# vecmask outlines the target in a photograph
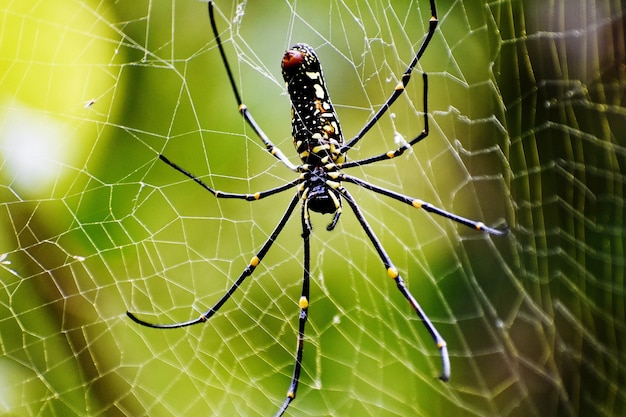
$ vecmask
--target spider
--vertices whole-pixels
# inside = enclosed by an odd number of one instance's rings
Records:
[[[468,219],[446,211],[421,200],[397,193],[343,173],[343,169],[366,165],[399,156],[429,135],[427,110],[428,78],[423,73],[424,129],[416,137],[395,150],[358,160],[348,161],[346,155],[380,119],[403,92],[417,63],[427,48],[438,24],[435,1],[430,0],[431,17],[428,31],[417,52],[392,93],[383,105],[353,138],[345,143],[337,116],[329,96],[318,57],[311,47],[302,43],[296,44],[285,52],[282,59],[282,73],[291,100],[293,141],[301,163],[297,165],[292,164],[263,131],[242,101],[223,47],[215,21],[213,1],[209,1],[208,8],[211,27],[240,113],[266,147],[267,151],[299,176],[294,180],[271,189],[250,194],[229,193],[213,189],[192,174],[162,155],[158,157],[165,163],[197,183],[216,197],[256,201],[296,187],[296,192],[274,230],[234,283],[211,308],[195,319],[171,324],[154,324],[141,320],[130,312],[126,313],[132,320],[144,326],[160,329],[180,328],[204,322],[212,317],[255,270],[279,235],[299,202],[304,256],[303,265],[302,291],[298,303],[300,311],[294,369],[287,395],[275,416],[281,416],[295,398],[301,372],[306,322],[308,318],[310,273],[310,236],[312,229],[309,211],[334,215],[326,228],[330,231],[336,227],[342,213],[342,201],[346,201],[376,251],[388,274],[426,327],[440,353],[442,364],[441,380],[448,381],[450,377],[450,365],[446,343],[416,299],[410,292],[400,274],[366,220],[350,192],[342,186],[342,182],[351,183],[387,197],[492,235],[505,235],[508,228],[499,229],[488,227],[481,222]]]

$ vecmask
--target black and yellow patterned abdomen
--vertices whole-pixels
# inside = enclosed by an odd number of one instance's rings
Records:
[[[345,155],[339,149],[343,143],[343,137],[337,116],[329,97],[319,61],[313,49],[305,44],[296,44],[285,53],[282,62],[282,72],[292,104],[292,133],[294,145],[303,164],[308,164],[314,166],[321,166],[331,163],[340,163],[345,161]]]

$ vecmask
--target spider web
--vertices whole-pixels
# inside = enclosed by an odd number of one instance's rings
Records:
[[[292,195],[288,192],[257,202],[218,200],[158,160],[160,152],[217,188],[233,192],[254,192],[290,181],[294,175],[270,156],[239,116],[210,28],[205,3],[190,1],[9,1],[0,6],[0,194],[0,413],[4,415],[259,415],[272,415],[285,396],[293,369],[303,252],[298,218],[295,214],[256,272],[207,324],[165,332],[136,326],[124,314],[128,309],[153,322],[184,321],[207,309],[229,287],[272,231]],[[349,155],[354,159],[393,149],[422,130],[422,69],[429,74],[430,137],[401,158],[349,171],[353,175],[496,227],[506,222],[512,231],[506,238],[490,237],[354,187],[349,188],[410,288],[449,344],[453,378],[446,384],[437,379],[441,359],[428,334],[395,287],[348,209],[334,232],[324,230],[331,217],[313,214],[311,306],[300,387],[287,415],[507,415],[626,415],[626,344],[624,268],[624,181],[626,113],[625,13],[621,1],[458,1],[438,1],[439,27],[405,94]],[[290,137],[289,105],[278,67],[282,51],[295,42],[307,42],[317,49],[345,134],[353,135],[386,99],[427,31],[429,8],[426,1],[315,1],[232,2],[217,0],[217,21],[244,100],[268,135],[296,162]]]

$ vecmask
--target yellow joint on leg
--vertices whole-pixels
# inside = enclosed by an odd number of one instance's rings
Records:
[[[333,202],[336,209],[336,212],[341,213],[341,206],[340,202],[334,194],[331,193],[329,194]]]
[[[341,185],[341,183],[340,182],[332,181],[326,181],[326,183],[330,188],[334,189],[338,189]]]
[[[399,275],[398,271],[397,269],[393,267],[389,267],[387,270],[388,276],[392,279],[396,279]]]
[[[259,199],[261,194],[259,193],[261,192],[256,192],[253,196],[255,200],[258,200]]]
[[[404,86],[402,82],[400,82],[395,88],[396,91],[404,90],[405,87]]]
[[[395,152],[393,151],[388,151],[386,154],[386,156],[390,159],[395,157]]]
[[[484,230],[485,228],[485,227],[484,223],[480,222],[478,222],[475,224],[475,228],[478,230]]]
[[[247,107],[244,103],[240,104],[238,108],[239,112],[242,112],[246,110],[247,108]]]
[[[254,256],[250,261],[250,266],[255,267],[260,263],[260,259],[256,256]]]
[[[299,305],[301,309],[305,309],[308,308],[309,303],[307,298],[303,296],[302,296],[299,301]]]
[[[420,207],[421,209],[424,203],[423,202],[423,201],[416,199],[411,202],[412,206],[419,209]]]
[[[295,393],[293,391],[289,391],[287,394],[287,397],[292,399],[295,398]]]
[[[446,342],[440,342],[438,343],[437,344],[437,348],[440,350],[445,347],[447,346]]]

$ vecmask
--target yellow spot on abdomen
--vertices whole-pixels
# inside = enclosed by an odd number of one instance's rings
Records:
[[[323,88],[320,84],[314,84],[314,88],[316,96],[317,97],[320,99],[324,99],[325,97],[325,92]]]

